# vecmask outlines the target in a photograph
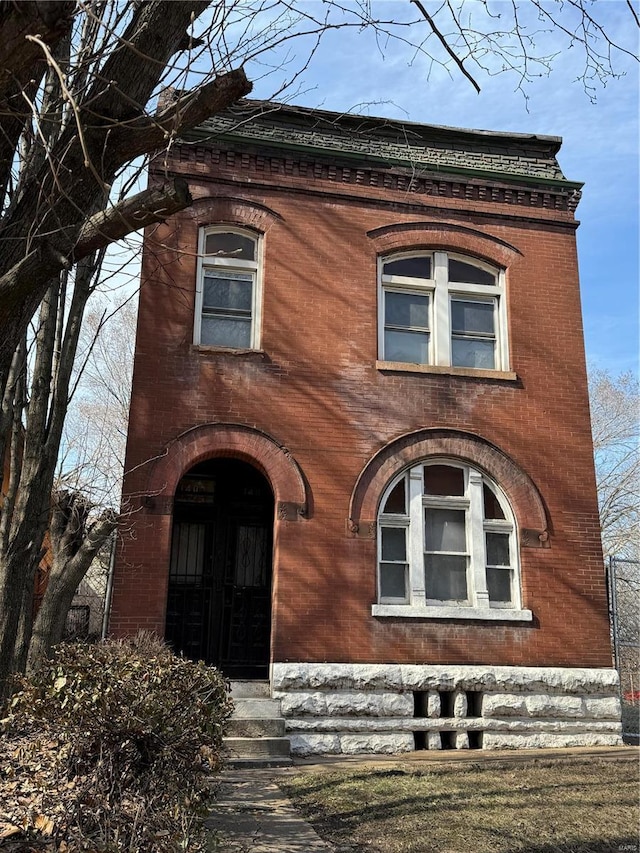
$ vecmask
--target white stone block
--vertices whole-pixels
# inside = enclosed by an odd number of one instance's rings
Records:
[[[453,715],[457,718],[466,718],[468,707],[466,692],[458,690],[455,694],[454,699]]]
[[[372,716],[377,717],[382,716],[386,717],[393,716],[409,716],[413,714],[413,694],[385,693],[366,692],[335,693],[326,693],[326,715],[331,716]]]
[[[519,716],[526,716],[527,712],[524,695],[497,693],[483,695],[483,716],[488,717]]]
[[[341,751],[346,754],[357,754],[361,753],[378,754],[390,754],[413,751],[414,747],[413,735],[406,733],[397,733],[395,734],[343,734],[339,735]]]
[[[583,707],[583,717],[589,719],[602,719],[615,720],[619,721],[621,716],[621,708],[619,695],[604,697],[584,697],[582,701]]]
[[[361,692],[318,692],[313,693],[299,692],[284,693],[278,692],[277,697],[281,702],[281,712],[284,717],[307,715],[323,717],[342,716],[401,716],[413,716],[413,698],[412,694]]]
[[[620,713],[619,701],[617,697],[581,697],[572,695],[546,694],[486,694],[483,698],[483,717],[506,717],[517,716],[538,719],[556,718],[561,719],[619,719]]]
[[[352,680],[351,685],[354,689],[361,690],[395,690],[400,691],[405,689],[403,684],[401,667],[398,665],[364,665],[361,664],[352,666]]]
[[[614,734],[589,732],[568,734],[531,732],[519,734],[503,732],[485,732],[483,738],[483,749],[521,749],[544,748],[562,748],[578,746],[616,746],[622,743],[620,735]]]
[[[469,749],[469,742],[468,735],[466,731],[457,731],[455,734],[455,747],[457,750],[464,749]]]
[[[303,715],[326,716],[326,694],[321,692],[311,693],[298,692],[284,693],[277,693],[277,697],[281,702],[281,712],[284,717]]]
[[[439,693],[436,691],[429,691],[427,706],[427,716],[430,718],[439,718],[441,710],[441,702]]]
[[[526,696],[525,701],[527,716],[534,718],[543,718],[548,717],[563,718],[579,718],[583,712],[583,703],[581,697],[577,696],[548,695],[542,694],[533,694],[535,695]]]
[[[339,736],[335,734],[294,734],[288,735],[290,742],[291,753],[297,755],[308,755],[339,754],[341,750]]]
[[[427,747],[429,751],[436,750],[441,750],[442,748],[440,733],[437,731],[429,731],[427,734]]]

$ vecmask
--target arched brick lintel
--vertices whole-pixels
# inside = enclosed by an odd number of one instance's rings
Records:
[[[504,241],[491,235],[460,224],[437,221],[424,221],[420,222],[390,224],[368,232],[368,237],[373,241],[377,254],[384,254],[392,252],[422,248],[427,249],[439,249],[467,253],[506,268],[522,254],[519,249]]]
[[[425,429],[403,435],[386,445],[372,457],[362,471],[352,493],[350,505],[349,527],[353,534],[368,536],[374,532],[380,498],[386,486],[400,472],[420,460],[438,456],[462,460],[484,471],[502,488],[510,503],[517,521],[522,545],[541,547],[548,543],[548,520],[542,497],[530,477],[508,456],[488,441],[474,434],[453,430]]]
[[[173,498],[180,479],[191,468],[201,462],[214,458],[226,457],[236,458],[250,463],[264,474],[273,489],[278,517],[282,520],[295,520],[295,516],[305,516],[307,511],[307,498],[305,481],[297,463],[287,449],[266,433],[241,424],[225,423],[210,423],[194,427],[180,435],[170,443],[155,461],[149,475],[148,488],[149,500]]]
[[[194,199],[193,203],[188,212],[199,228],[220,223],[251,228],[261,233],[265,233],[274,223],[282,218],[277,212],[264,205],[238,197],[226,196],[208,196],[201,187],[191,186],[190,190]]]

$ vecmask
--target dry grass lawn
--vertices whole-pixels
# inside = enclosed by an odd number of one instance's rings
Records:
[[[341,850],[380,853],[590,853],[639,853],[638,765],[632,760],[609,760],[593,758],[576,761],[541,759],[519,764],[464,764],[430,767],[398,762],[380,769],[307,772],[278,782],[322,837],[336,843]]]

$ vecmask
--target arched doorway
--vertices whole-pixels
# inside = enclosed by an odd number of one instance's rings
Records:
[[[274,504],[274,497],[266,478],[249,464],[236,459],[210,459],[193,467],[180,480],[175,495],[165,637],[175,650],[194,660],[203,660],[220,668],[227,677],[239,679],[266,678],[268,674],[271,615],[271,592]]]

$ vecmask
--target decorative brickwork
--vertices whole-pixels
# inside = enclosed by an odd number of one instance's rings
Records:
[[[521,253],[517,248],[502,240],[472,228],[448,221],[421,221],[408,223],[398,223],[384,226],[371,231],[367,234],[373,242],[377,253],[383,255],[392,252],[418,248],[422,246],[429,249],[452,249],[459,252],[463,251],[501,267],[508,268]]]
[[[351,497],[349,520],[349,528],[353,534],[374,537],[379,500],[388,483],[403,470],[423,459],[441,457],[463,460],[485,471],[499,484],[507,496],[524,534],[521,538],[521,545],[525,547],[549,546],[548,526],[545,509],[541,496],[528,475],[517,466],[511,459],[485,439],[480,437],[448,430],[422,430],[398,438],[384,447],[369,461],[359,477]]]
[[[246,177],[254,176],[259,177],[279,175],[305,180],[321,181],[330,184],[347,185],[365,188],[381,188],[392,192],[446,199],[463,199],[469,202],[489,202],[497,204],[555,211],[574,213],[579,203],[581,195],[577,189],[539,187],[518,189],[472,178],[463,179],[454,175],[421,176],[420,172],[405,174],[401,169],[380,171],[374,168],[358,169],[336,166],[329,161],[323,163],[323,158],[311,159],[306,157],[286,158],[277,151],[267,155],[248,155],[244,158],[237,158],[232,151],[221,151],[197,146],[189,150],[188,162],[216,167],[220,165]],[[494,181],[499,182],[497,175]]]
[[[252,228],[261,233],[266,232],[273,223],[281,218],[277,213],[263,205],[241,198],[212,196],[208,194],[206,189],[196,186],[191,189],[194,202],[187,212],[199,228],[213,224],[223,222],[230,225],[236,225]]]
[[[277,505],[285,508],[279,517],[290,521],[306,514],[306,494],[304,482],[299,468],[289,451],[263,432],[240,424],[214,423],[200,425],[180,435],[151,463],[147,488],[148,493],[145,503],[152,510],[158,503],[166,511],[171,512],[171,507],[161,500],[167,495],[171,500],[180,479],[190,468],[207,459],[229,457],[241,459],[253,465],[264,474],[271,485]]]

